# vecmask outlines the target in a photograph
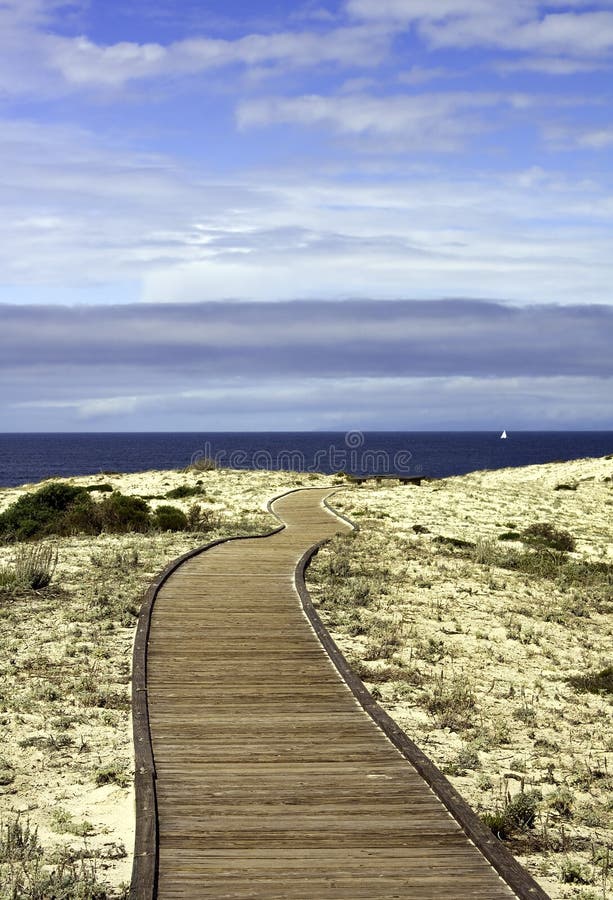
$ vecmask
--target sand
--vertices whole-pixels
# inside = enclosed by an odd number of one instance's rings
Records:
[[[612,603],[595,605],[578,589],[560,590],[557,584],[475,561],[473,553],[435,542],[436,535],[479,543],[487,559],[488,540],[501,547],[498,535],[547,520],[576,537],[576,559],[612,560],[613,460],[580,460],[575,462],[478,473],[410,486],[393,482],[355,486],[340,478],[334,505],[360,525],[360,534],[320,552],[308,575],[314,598],[342,650],[352,658],[385,707],[443,770],[478,812],[492,811],[521,789],[542,791],[533,846],[517,840],[514,850],[553,897],[606,897],[608,879],[601,856],[613,838],[610,794],[613,745],[608,698],[576,692],[564,677],[611,664]],[[6,824],[17,816],[37,827],[49,861],[59,850],[87,857],[111,897],[123,897],[130,877],[134,821],[129,683],[135,616],[146,585],[171,559],[218,536],[267,530],[277,523],[265,510],[267,499],[292,487],[325,485],[336,480],[326,476],[220,470],[202,473],[158,472],[73,478],[70,483],[85,485],[107,483],[127,494],[150,497],[151,507],[167,502],[186,510],[196,499],[211,512],[215,527],[205,534],[179,533],[61,538],[54,589],[0,603],[0,739],[0,815]],[[355,610],[347,617],[343,590],[352,589],[352,577],[340,588],[329,574],[331,558],[347,560],[375,597],[357,629]],[[464,686],[474,700],[461,726],[441,724],[423,703],[426,694]],[[201,480],[205,496],[174,501],[162,498],[170,489]],[[367,677],[390,661],[406,670],[399,681]],[[0,490],[0,511],[39,485]],[[15,547],[0,547],[0,566],[11,562]],[[391,633],[393,646],[377,656]],[[592,884],[573,883],[575,875]]]
[[[520,791],[540,791],[535,827],[511,842],[512,848],[553,897],[605,897],[611,890],[608,858],[613,842],[613,736],[610,697],[575,691],[566,680],[568,676],[598,671],[612,664],[613,584],[596,589],[512,571],[495,564],[496,553],[524,547],[520,541],[499,541],[499,535],[518,533],[532,524],[546,522],[575,536],[576,550],[569,558],[613,563],[613,459],[596,459],[475,473],[414,486],[371,482],[336,495],[333,505],[360,525],[358,537],[338,541],[320,553],[308,573],[309,587],[333,636],[388,712],[441,768],[480,814],[499,810]],[[360,612],[346,602],[370,587],[370,595]],[[455,547],[439,538],[472,542],[476,547]],[[333,574],[340,559],[350,566],[350,573]],[[444,715],[438,710],[437,699],[449,702]]]

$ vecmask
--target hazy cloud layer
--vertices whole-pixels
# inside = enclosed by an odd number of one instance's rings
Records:
[[[258,378],[275,375],[399,377],[410,376],[538,376],[583,375],[603,377],[613,375],[613,309],[609,307],[532,307],[519,309],[499,304],[464,300],[319,303],[299,301],[274,304],[228,304],[150,305],[81,308],[1,307],[0,366],[13,371],[38,367],[91,366],[166,369],[195,372],[204,377],[230,376]]]

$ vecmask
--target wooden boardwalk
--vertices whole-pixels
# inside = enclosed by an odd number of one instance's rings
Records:
[[[331,490],[313,489],[286,494],[271,505],[286,527],[267,537],[224,542],[190,558],[154,586],[137,635],[135,654],[135,736],[137,747],[137,844],[131,896],[140,900],[180,898],[227,900],[370,900],[469,898],[543,898],[547,897],[474,818],[462,827],[419,773],[421,757],[410,763],[413,744],[383,717],[377,723],[364,709],[331,660],[335,650],[328,637],[328,653],[303,608],[300,560],[314,544],[351,527],[323,504]],[[460,800],[450,787],[447,807]],[[431,767],[443,786],[448,783]],[[466,810],[459,801],[460,820]]]

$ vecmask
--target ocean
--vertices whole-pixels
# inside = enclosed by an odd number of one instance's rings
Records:
[[[154,469],[182,469],[201,457],[211,457],[221,466],[249,469],[289,469],[330,473],[341,470],[355,474],[415,476],[438,478],[474,471],[607,455],[613,452],[613,431],[583,432],[527,431],[509,432],[506,440],[497,432],[354,432],[193,433],[130,433],[0,434],[0,486],[13,486],[52,477],[94,474],[106,471],[133,472]]]

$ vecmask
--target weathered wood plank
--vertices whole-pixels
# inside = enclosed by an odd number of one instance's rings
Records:
[[[149,591],[135,641],[134,690],[134,729],[137,746],[137,844],[132,891],[133,898],[233,898],[243,900],[357,900],[460,898],[547,898],[540,889],[474,816],[438,771],[383,712],[352,673],[312,608],[304,584],[304,569],[316,544],[351,526],[324,505],[328,490],[294,491],[274,501],[271,508],[287,525],[269,537],[219,543],[164,572]]]

